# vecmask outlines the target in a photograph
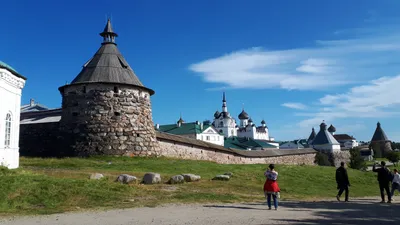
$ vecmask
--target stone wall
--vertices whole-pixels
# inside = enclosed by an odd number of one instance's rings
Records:
[[[346,150],[346,151],[337,152],[331,153],[332,160],[333,166],[338,167],[339,167],[341,162],[349,163],[350,161],[350,152]]]
[[[288,155],[261,156],[253,156],[239,155],[240,151],[247,153],[248,151],[239,150],[237,151],[224,151],[221,149],[196,146],[186,143],[178,142],[174,142],[170,140],[163,139],[159,139],[160,151],[160,155],[168,157],[180,158],[180,159],[203,160],[224,164],[269,164],[273,163],[275,164],[298,165],[314,165],[315,156],[316,152],[308,151],[303,154],[302,153],[290,154],[290,150],[281,150],[282,154],[286,153]],[[273,150],[261,151],[267,153],[269,151],[275,151]],[[255,151],[249,151],[254,153]]]
[[[44,123],[20,124],[20,138],[19,142],[20,150],[20,156],[45,157],[59,157],[65,155],[69,155],[63,153],[60,148],[59,138],[59,122],[53,123]]]
[[[294,150],[276,150],[254,151],[248,151],[228,149],[221,146],[189,138],[157,132],[156,131],[159,148],[157,152],[152,152],[153,155],[163,156],[184,159],[213,161],[218,163],[231,164],[266,164],[273,163],[278,164],[301,165],[314,165],[314,161],[316,152],[312,149]],[[50,123],[32,123],[20,125],[20,156],[45,157],[62,157],[71,155],[68,149],[62,148],[62,141],[63,135],[59,130],[59,122],[54,122]]]
[[[62,117],[60,123],[64,146],[68,149],[72,149],[75,154],[79,156],[98,155],[151,155],[157,153],[158,145],[153,124],[150,98],[150,94],[148,90],[129,85],[113,84],[85,84],[65,86],[60,90],[63,97],[62,106]]]
[[[373,149],[375,154],[379,157],[384,157],[387,153],[392,151],[391,144],[391,142],[389,141],[374,141],[370,143],[369,147]]]

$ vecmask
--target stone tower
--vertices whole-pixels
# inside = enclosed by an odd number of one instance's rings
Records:
[[[373,149],[375,151],[375,155],[379,149],[383,156],[389,152],[392,151],[391,145],[391,141],[388,138],[386,134],[382,128],[380,122],[378,122],[377,125],[376,129],[371,140],[369,147]]]
[[[60,129],[63,135],[63,150],[69,154],[80,156],[99,155],[152,155],[156,153],[158,148],[152,117],[150,96],[154,94],[154,91],[144,86],[140,81],[119,51],[115,39],[118,35],[113,31],[110,20],[108,20],[103,32],[99,34],[103,37],[103,42],[98,50],[90,60],[84,64],[81,71],[71,83],[59,88],[62,98],[62,117],[60,123]]]

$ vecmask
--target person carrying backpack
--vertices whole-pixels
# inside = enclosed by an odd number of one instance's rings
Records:
[[[391,203],[392,197],[390,193],[389,183],[390,183],[392,179],[392,175],[390,171],[386,166],[386,164],[383,160],[381,163],[381,167],[380,168],[376,168],[376,162],[373,166],[373,172],[377,172],[378,176],[378,181],[381,195],[381,199],[382,199],[381,203],[385,203],[385,197],[384,192],[385,190],[388,197],[388,203]]]
[[[341,162],[341,166],[336,170],[336,175],[337,189],[339,189],[339,191],[336,197],[338,201],[340,201],[340,197],[342,194],[344,190],[345,192],[345,202],[348,202],[349,198],[349,189],[350,183],[348,177],[347,171],[345,167],[345,163],[343,162]]]

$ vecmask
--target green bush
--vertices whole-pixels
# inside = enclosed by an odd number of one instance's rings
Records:
[[[390,151],[392,152],[388,152],[386,156],[387,159],[395,165],[400,161],[400,153],[398,152]]]
[[[361,155],[360,150],[357,148],[351,148],[350,151],[350,163],[349,167],[353,169],[361,170],[366,168],[366,163],[364,159]]]
[[[319,152],[316,153],[318,154],[316,154],[314,163],[315,163],[320,166],[332,166],[332,164],[330,160],[329,161],[329,156],[327,154]]]

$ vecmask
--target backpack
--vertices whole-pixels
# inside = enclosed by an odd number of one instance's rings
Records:
[[[385,168],[385,170],[387,174],[388,179],[391,183],[392,182],[394,178],[394,174],[387,168]]]

